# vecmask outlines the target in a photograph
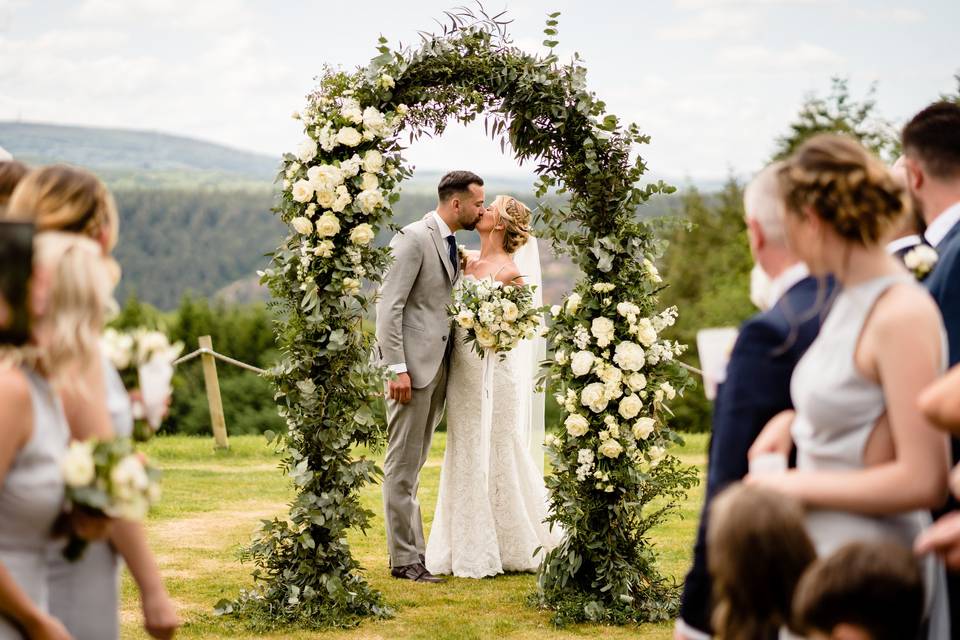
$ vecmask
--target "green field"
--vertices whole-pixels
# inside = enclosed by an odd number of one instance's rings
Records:
[[[583,637],[664,639],[672,637],[669,625],[618,628],[586,625],[554,630],[548,613],[529,608],[524,601],[535,585],[533,574],[517,574],[482,580],[454,579],[442,585],[422,585],[391,579],[388,574],[379,486],[368,487],[363,496],[364,503],[378,514],[368,535],[354,534],[351,541],[354,552],[367,570],[370,582],[383,593],[397,615],[386,621],[369,621],[350,631],[323,632],[291,630],[265,636],[250,632],[238,623],[213,617],[211,612],[218,599],[234,597],[240,588],[251,586],[250,567],[237,562],[238,547],[248,541],[260,519],[283,513],[290,494],[289,484],[277,469],[277,460],[261,436],[232,437],[230,451],[213,451],[211,438],[159,437],[144,447],[147,454],[164,469],[164,499],[148,521],[149,536],[173,597],[178,602],[185,625],[179,637],[190,638],[490,638],[576,638]],[[680,579],[685,571],[696,526],[702,487],[691,492],[678,517],[655,531],[664,571]],[[438,432],[420,489],[423,512],[428,528],[434,509],[445,435]],[[144,638],[136,590],[125,574],[122,593],[122,638]],[[677,454],[686,462],[704,468],[706,436],[695,434]]]

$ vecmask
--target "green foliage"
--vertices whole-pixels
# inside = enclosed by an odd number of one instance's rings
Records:
[[[848,79],[834,77],[830,94],[824,98],[813,93],[806,99],[787,133],[777,139],[774,159],[783,159],[791,155],[804,141],[820,133],[839,133],[852,136],[883,159],[891,161],[899,155],[899,137],[892,125],[877,114],[875,98],[876,85],[872,85],[863,99],[858,101],[851,96]]]
[[[940,95],[940,100],[952,102],[960,104],[960,71],[954,75],[954,79],[956,83],[956,90],[952,93],[945,93]]]
[[[756,311],[749,299],[749,274],[753,265],[746,233],[743,205],[743,188],[731,177],[721,192],[706,197],[692,187],[682,195],[680,216],[689,226],[676,228],[669,240],[668,248],[662,262],[665,279],[672,284],[662,293],[662,300],[683,310],[676,324],[666,334],[683,344],[695,345],[697,330],[712,327],[737,326]],[[676,415],[675,428],[685,431],[705,431],[710,429],[711,407],[701,388],[697,388],[670,407]],[[699,365],[693,349],[684,360],[691,364]]]
[[[517,160],[536,162],[538,199],[554,189],[560,202],[540,204],[539,221],[558,254],[568,254],[584,275],[577,289],[585,292],[601,280],[648,313],[656,307],[652,259],[656,248],[649,227],[637,220],[636,209],[655,194],[673,191],[664,183],[638,185],[647,167],[632,149],[649,141],[634,124],[623,126],[586,87],[586,71],[578,57],[563,65],[555,54],[557,13],[547,21],[546,55],[528,54],[512,46],[500,16],[485,15],[462,10],[447,14],[451,21],[440,35],[423,34],[420,47],[393,52],[383,37],[371,65],[352,74],[328,68],[300,117],[309,139],[285,159],[279,177],[285,187],[275,212],[295,229],[277,250],[262,280],[270,286],[279,315],[277,331],[282,360],[271,370],[286,430],[271,438],[284,453],[283,467],[298,490],[287,518],[268,521],[243,555],[256,564],[254,589],[218,608],[224,613],[238,613],[260,625],[341,626],[355,624],[361,617],[389,615],[380,595],[369,587],[345,539],[347,529],[367,530],[372,514],[359,503],[360,489],[382,475],[374,461],[351,456],[353,446],[381,447],[385,438],[383,421],[374,413],[383,390],[383,370],[369,362],[374,338],[362,321],[373,297],[358,285],[361,277],[378,284],[390,258],[389,250],[355,239],[386,228],[400,181],[410,176],[395,132],[402,124],[412,139],[441,133],[451,118],[465,124],[485,113],[487,129],[504,150],[509,143]],[[617,487],[611,492],[573,486],[570,474],[551,482],[553,519],[569,529],[563,545],[551,552],[539,579],[539,604],[560,610],[572,599],[588,603],[577,612],[558,615],[558,621],[590,619],[619,622],[663,617],[676,608],[675,594],[663,586],[648,535],[650,527],[666,515],[696,476],[671,456],[657,457],[656,471],[640,472],[625,455],[603,466]],[[552,334],[558,343],[572,343],[579,333],[573,323],[558,323]],[[654,378],[682,380],[682,372],[664,357]],[[568,468],[576,462],[576,448],[559,453],[555,462]],[[644,410],[649,417],[663,408],[660,397]],[[594,431],[608,429],[599,415],[592,415]],[[360,177],[355,167],[361,158],[371,175]],[[673,439],[671,430],[662,428],[656,442]],[[557,370],[561,384],[571,384],[569,371]],[[585,523],[577,509],[589,514]]]

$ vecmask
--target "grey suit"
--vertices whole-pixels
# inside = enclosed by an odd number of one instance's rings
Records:
[[[416,564],[426,548],[417,494],[420,472],[427,459],[433,433],[441,418],[444,406],[447,368],[446,362],[451,336],[447,309],[457,272],[450,260],[446,243],[431,213],[421,220],[407,226],[390,241],[395,261],[383,281],[377,308],[377,343],[381,363],[386,366],[405,363],[412,382],[412,400],[405,406],[387,398],[388,445],[384,467],[383,495],[388,548],[392,567]]]

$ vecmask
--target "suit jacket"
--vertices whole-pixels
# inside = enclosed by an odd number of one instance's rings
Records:
[[[454,265],[450,262],[447,244],[440,232],[432,213],[405,227],[390,242],[394,260],[383,281],[377,306],[376,332],[379,360],[385,366],[406,363],[413,387],[419,389],[428,386],[440,369],[449,345],[451,328],[447,308],[451,301],[451,291],[457,276]]]
[[[681,603],[681,617],[689,626],[710,633],[712,583],[707,572],[706,537],[709,508],[713,498],[729,484],[741,480],[748,472],[747,452],[767,422],[781,411],[792,408],[790,381],[794,368],[816,336],[825,313],[816,309],[819,300],[829,300],[833,285],[807,277],[788,290],[773,308],[752,317],[743,324],[731,354],[725,382],[719,386],[714,406],[712,432],[709,451],[706,493],[694,549],[693,564],[686,577]]]

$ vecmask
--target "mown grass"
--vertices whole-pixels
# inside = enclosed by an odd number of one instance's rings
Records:
[[[555,630],[547,613],[528,607],[525,600],[534,587],[534,576],[525,573],[482,580],[453,579],[442,585],[418,585],[391,579],[388,574],[379,486],[368,487],[361,498],[378,515],[367,535],[352,533],[351,544],[374,587],[380,590],[397,614],[391,620],[369,621],[352,630],[319,632],[293,629],[268,635],[255,634],[238,623],[212,616],[213,605],[221,598],[233,598],[241,588],[250,586],[251,566],[238,563],[238,547],[247,542],[261,519],[284,513],[291,494],[290,485],[277,469],[278,460],[261,436],[232,437],[230,451],[214,451],[212,439],[184,437],[158,437],[143,448],[164,470],[164,499],[147,521],[150,541],[162,567],[169,590],[179,604],[185,623],[180,638],[424,638],[464,639],[500,637],[519,638],[626,638],[659,639],[672,637],[669,624],[636,627],[582,625]],[[695,532],[702,489],[698,487],[686,498],[677,517],[655,530],[663,571],[682,580]],[[426,527],[432,520],[445,437],[438,433],[422,479],[420,496]],[[147,638],[142,630],[137,593],[127,574],[122,586],[122,638]],[[704,468],[706,436],[693,434],[677,452],[685,462]]]

